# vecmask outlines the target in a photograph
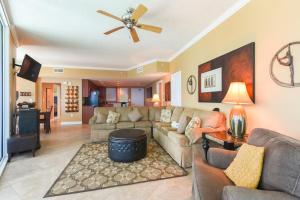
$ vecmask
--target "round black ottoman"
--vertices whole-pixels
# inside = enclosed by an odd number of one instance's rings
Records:
[[[111,160],[119,162],[131,162],[136,161],[145,157],[147,153],[147,137],[144,130],[136,129],[119,129],[121,130],[117,130],[110,133],[108,141],[108,155]]]

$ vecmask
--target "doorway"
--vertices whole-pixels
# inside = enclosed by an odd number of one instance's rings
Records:
[[[60,104],[61,106],[60,102],[61,96],[60,97],[61,91],[60,84],[54,84],[54,89],[53,93],[54,97],[54,105],[53,109],[54,119],[59,119],[60,117],[60,111],[61,107]]]
[[[60,117],[61,103],[61,85],[58,83],[42,83],[42,111],[48,111],[52,106],[51,119],[59,119]]]

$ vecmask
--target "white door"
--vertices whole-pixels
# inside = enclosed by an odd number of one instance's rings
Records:
[[[171,105],[174,106],[182,106],[181,97],[181,71],[179,71],[171,75]]]
[[[145,100],[144,93],[144,88],[131,88],[131,105],[134,106],[144,106],[144,98]]]

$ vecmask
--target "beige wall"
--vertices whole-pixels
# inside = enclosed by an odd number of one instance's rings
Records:
[[[98,70],[88,69],[65,68],[64,69],[64,73],[54,73],[52,67],[43,66],[40,72],[39,77],[56,78],[60,78],[65,79],[63,78],[83,79],[96,79],[105,78],[110,79],[114,78],[119,79],[123,79],[127,77],[127,72],[121,71]]]
[[[127,77],[132,78],[138,77],[141,76],[154,74],[161,73],[169,73],[169,63],[167,62],[156,61],[156,62],[151,63],[144,65],[143,66],[143,72],[138,74],[136,69],[133,69],[127,72]]]
[[[256,105],[245,106],[248,114],[248,130],[258,127],[263,127],[272,129],[294,137],[300,139],[300,131],[299,129],[300,119],[299,115],[300,111],[300,88],[295,88],[291,89],[278,86],[269,78],[269,65],[273,56],[278,49],[289,42],[300,40],[300,11],[300,0],[290,0],[284,2],[280,0],[252,0],[251,2],[183,53],[170,63],[170,69],[171,73],[182,70],[182,98],[183,106],[207,109],[211,109],[215,107],[219,107],[228,114],[231,106],[227,105],[211,103],[198,103],[197,98],[197,93],[193,95],[189,95],[186,90],[186,81],[189,75],[193,74],[196,75],[198,70],[197,66],[214,58],[251,42],[256,42],[256,48],[255,53],[256,59],[255,77],[256,85]],[[299,54],[294,56],[299,71],[300,57]],[[298,74],[298,81],[300,77]]]
[[[75,122],[81,122],[82,120],[82,80],[80,79],[75,79],[55,78],[41,78],[38,82],[38,108],[42,109],[41,108],[42,90],[41,84],[44,83],[57,83],[61,85],[61,97],[60,102],[61,107],[60,120],[62,123]],[[79,112],[69,113],[65,112],[65,99],[66,87],[69,86],[65,83],[67,83],[74,86],[79,86]]]
[[[16,77],[16,89],[19,93],[19,97],[17,101],[17,104],[24,101],[29,102],[35,102],[35,91],[36,87],[34,82],[30,81],[27,80],[19,77]],[[22,96],[21,97],[20,92],[31,92],[31,96]]]

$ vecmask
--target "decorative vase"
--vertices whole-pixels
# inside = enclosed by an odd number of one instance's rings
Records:
[[[245,136],[246,128],[246,113],[244,108],[240,105],[236,105],[231,109],[230,116],[230,130],[232,134],[233,137],[239,138],[243,138],[244,134]]]

